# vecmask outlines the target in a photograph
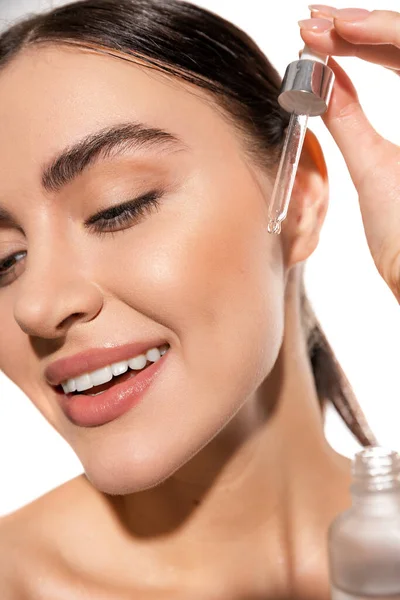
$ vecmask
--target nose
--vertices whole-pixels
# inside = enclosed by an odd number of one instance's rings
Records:
[[[48,250],[46,262],[37,260],[35,266],[32,260],[30,265],[16,283],[17,289],[17,296],[14,306],[14,316],[21,329],[30,336],[49,339],[62,337],[74,325],[92,320],[101,311],[103,304],[103,295],[97,284],[90,280],[87,273],[80,271],[75,260],[67,253],[62,261],[49,260],[50,253]]]

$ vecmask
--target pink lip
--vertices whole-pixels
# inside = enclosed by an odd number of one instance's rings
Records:
[[[105,424],[117,418],[129,410],[140,402],[148,389],[161,370],[170,351],[169,349],[159,360],[125,381],[120,383],[115,384],[98,396],[90,396],[83,394],[65,394],[57,389],[57,397],[60,403],[61,408],[68,419],[76,425],[84,427],[91,427]]]
[[[137,342],[111,348],[95,348],[77,354],[70,357],[58,360],[46,367],[44,374],[46,379],[50,385],[56,386],[68,379],[76,377],[85,373],[93,371],[111,364],[117,362],[131,358],[147,352],[149,349],[161,346],[168,342],[159,338],[152,341],[142,342]]]

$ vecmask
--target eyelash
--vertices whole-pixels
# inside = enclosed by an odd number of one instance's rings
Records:
[[[141,218],[150,213],[154,210],[159,208],[162,192],[158,190],[153,190],[136,199],[111,207],[92,216],[85,222],[85,226],[95,234],[101,236],[107,233],[111,233],[115,232],[114,228],[129,224],[134,220],[138,221]],[[104,225],[112,229],[105,229]]]
[[[23,253],[24,255],[24,251],[21,252],[18,252],[5,258],[4,260],[0,262],[0,288],[2,287],[3,280],[9,275],[13,273],[14,273],[16,266],[17,265],[19,261],[14,260]],[[1,271],[4,265],[5,265],[13,260],[15,264],[10,268],[6,270],[4,274],[1,273]]]
[[[108,233],[117,233],[119,230],[115,228],[130,224],[135,220],[137,221],[153,211],[158,209],[160,205],[160,200],[163,194],[160,190],[153,190],[137,198],[109,208],[94,215],[85,222],[85,227],[92,231],[95,235],[102,236]],[[3,280],[14,272],[17,262],[2,274],[1,271],[7,263],[25,252],[18,252],[0,261],[0,287],[2,287]],[[104,225],[112,228],[108,229],[104,229]]]

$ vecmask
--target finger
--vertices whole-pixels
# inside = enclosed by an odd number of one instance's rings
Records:
[[[330,57],[327,65],[332,69],[335,75],[335,81],[328,109],[321,117],[334,139],[343,155],[353,182],[357,189],[361,187],[363,180],[376,161],[384,139],[375,130],[367,118],[360,104],[357,92],[349,77],[344,70],[334,59]]]
[[[335,82],[330,103],[327,111],[322,118],[342,153],[359,196],[361,214],[368,244],[377,269],[400,303],[400,255],[398,242],[400,227],[399,196],[399,148],[378,134],[371,125],[361,107],[354,87],[350,79],[342,68],[334,59],[330,58],[328,64],[335,74]]]
[[[335,28],[324,33],[320,33],[301,27],[300,32],[303,41],[311,48],[319,52],[324,53],[329,55],[357,57],[370,62],[381,65],[391,70],[400,70],[400,50],[394,46],[386,45],[371,45],[358,43],[356,44],[344,39]]]
[[[386,10],[360,11],[354,12],[353,9],[342,9],[336,11],[334,15],[334,22],[336,30],[341,36],[355,44],[390,44],[400,51],[400,13],[393,11]],[[361,20],[356,16],[352,18],[352,14],[362,16]]]
[[[394,11],[382,10],[369,11],[365,9],[337,9],[331,6],[325,5],[310,5],[311,16],[331,19],[338,31],[343,31],[343,38],[350,39],[353,43],[374,44],[391,44],[400,49],[400,13]]]

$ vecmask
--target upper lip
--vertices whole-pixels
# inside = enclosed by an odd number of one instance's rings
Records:
[[[157,339],[153,341],[136,342],[109,348],[93,348],[71,356],[57,360],[46,367],[44,374],[46,379],[50,385],[56,386],[67,380],[84,374],[106,366],[119,361],[126,360],[147,352],[151,348],[158,347],[168,343],[165,340]]]

